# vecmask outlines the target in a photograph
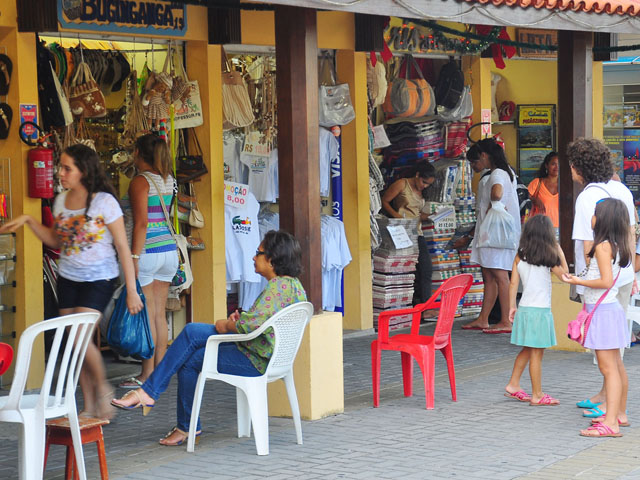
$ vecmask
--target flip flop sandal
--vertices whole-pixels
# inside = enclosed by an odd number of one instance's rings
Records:
[[[591,420],[591,424],[594,425],[597,423],[602,423],[605,419],[605,417],[599,417]],[[623,422],[618,419],[618,423],[620,427],[630,427],[630,423],[627,421],[628,422]]]
[[[596,406],[595,408],[589,409],[587,413],[583,413],[583,416],[589,418],[597,418],[605,415],[606,412],[602,411],[599,407]]]
[[[172,435],[177,431],[184,435],[180,440],[174,443],[159,443],[164,446],[179,446],[188,440],[188,432],[183,432],[176,427],[175,427],[160,440],[164,440],[168,438]],[[199,444],[200,437],[202,432],[196,432],[195,444]]]
[[[505,397],[510,398],[517,400],[521,402],[530,402],[531,398],[532,397],[523,390],[521,390],[514,393],[507,392],[503,394]]]
[[[460,328],[463,330],[483,330],[486,328],[484,327],[464,325]]]
[[[579,435],[586,437],[600,438],[609,437],[615,437],[615,438],[624,436],[620,433],[615,433],[611,428],[606,425],[602,423],[598,423],[591,426],[585,430],[581,431]],[[582,433],[585,432],[597,432],[597,434]]]
[[[122,382],[117,386],[120,388],[140,388],[143,384],[144,383],[134,377],[131,377],[126,380]]]
[[[501,334],[506,333],[510,334],[512,330],[508,329],[502,329],[488,328],[484,328],[486,329],[482,329],[482,333],[487,334]]]
[[[0,95],[7,95],[9,89],[12,71],[12,62],[8,56],[4,54],[0,54]]]
[[[556,399],[547,394],[545,394],[540,400],[539,402],[533,403],[535,402],[530,402],[530,406],[559,406],[560,402]]]
[[[0,103],[0,139],[4,139],[8,138],[13,114],[11,107],[5,103]]]
[[[576,403],[577,408],[588,409],[592,409],[602,404],[604,402],[593,402],[589,399],[587,399]]]

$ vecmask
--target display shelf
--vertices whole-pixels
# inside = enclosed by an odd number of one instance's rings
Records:
[[[15,341],[16,336],[15,321],[11,321],[11,317],[7,318],[6,315],[16,312],[16,306],[9,303],[15,300],[14,292],[3,290],[7,287],[16,288],[16,282],[14,278],[15,274],[16,253],[14,232],[6,234],[0,234],[0,341],[11,344],[15,351],[16,348]],[[0,182],[2,182],[3,175],[1,170],[4,170],[0,161]],[[3,376],[0,376],[0,389],[5,384]]]

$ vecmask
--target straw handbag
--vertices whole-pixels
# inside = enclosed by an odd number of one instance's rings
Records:
[[[227,58],[226,54],[223,49],[222,53],[223,61],[223,69],[227,68],[222,75],[222,89],[223,113],[225,124],[222,128],[226,130],[240,127],[245,127],[251,125],[255,120],[252,107],[246,85],[241,72],[233,70]]]

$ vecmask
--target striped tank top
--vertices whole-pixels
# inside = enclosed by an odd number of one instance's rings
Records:
[[[176,244],[167,225],[165,217],[158,193],[162,194],[166,206],[169,211],[174,192],[174,179],[170,174],[165,181],[161,176],[150,172],[145,172],[145,174],[152,178],[161,190],[161,192],[157,192],[154,183],[148,180],[149,186],[147,212],[148,219],[145,243],[142,253],[156,253],[172,251],[176,251]],[[122,200],[123,209],[125,213],[125,224],[130,244],[133,230],[133,218],[130,200],[127,193]]]

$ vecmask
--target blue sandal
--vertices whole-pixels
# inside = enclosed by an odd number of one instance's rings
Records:
[[[593,402],[589,399],[587,399],[576,403],[577,408],[588,409],[592,409],[597,407],[603,403],[604,402]]]
[[[591,409],[590,409],[585,413],[583,413],[583,416],[589,418],[597,418],[597,417],[605,415],[605,412],[604,412],[597,406]]]

